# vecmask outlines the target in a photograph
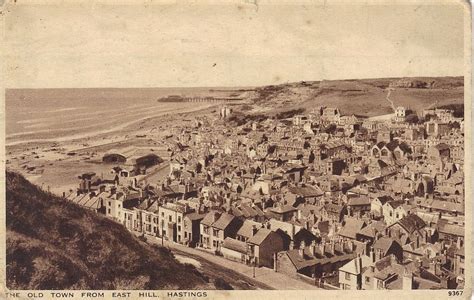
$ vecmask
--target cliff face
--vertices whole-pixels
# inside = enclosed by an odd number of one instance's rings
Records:
[[[11,289],[180,289],[209,288],[203,276],[188,265],[183,265],[176,261],[171,253],[162,248],[152,247],[140,241],[119,224],[88,211],[74,204],[44,192],[16,173],[6,172],[7,257],[7,286]]]

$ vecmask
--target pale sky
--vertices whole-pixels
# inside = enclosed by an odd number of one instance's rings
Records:
[[[79,5],[34,6],[20,5],[11,6],[5,21],[6,51],[6,84],[7,88],[95,87],[251,86],[307,80],[418,76],[452,76],[463,75],[463,7],[459,5],[399,5],[395,6],[289,5],[184,5],[120,6],[83,4]]]

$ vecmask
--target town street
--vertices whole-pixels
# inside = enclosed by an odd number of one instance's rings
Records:
[[[255,268],[255,278],[253,278],[253,268],[244,264],[228,260],[222,257],[200,250],[175,243],[164,241],[164,246],[167,247],[175,253],[197,259],[199,261],[202,259],[218,265],[223,268],[228,269],[266,286],[261,288],[282,289],[282,287],[291,290],[300,290],[321,289],[302,281],[292,278],[284,274],[275,272],[271,269],[265,267]],[[147,242],[154,244],[161,245],[161,239],[156,239],[148,237]]]

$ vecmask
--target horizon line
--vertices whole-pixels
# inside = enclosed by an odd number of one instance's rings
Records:
[[[26,90],[69,89],[158,89],[182,89],[199,88],[208,89],[231,88],[256,88],[264,86],[273,86],[306,82],[313,82],[336,81],[346,81],[369,80],[374,80],[379,79],[379,80],[411,78],[453,78],[460,77],[464,78],[466,76],[464,74],[462,75],[431,76],[413,76],[391,77],[380,77],[358,78],[330,79],[310,80],[290,81],[271,84],[254,85],[228,86],[140,86],[129,86],[123,87],[103,86],[75,87],[5,87],[5,91],[10,90]]]

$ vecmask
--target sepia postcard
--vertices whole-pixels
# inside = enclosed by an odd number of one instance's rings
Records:
[[[472,295],[472,238],[471,3],[459,0],[240,0],[165,1],[115,0],[0,0],[2,106],[0,116],[1,155],[2,160],[0,210],[0,299],[403,299],[470,299]]]

